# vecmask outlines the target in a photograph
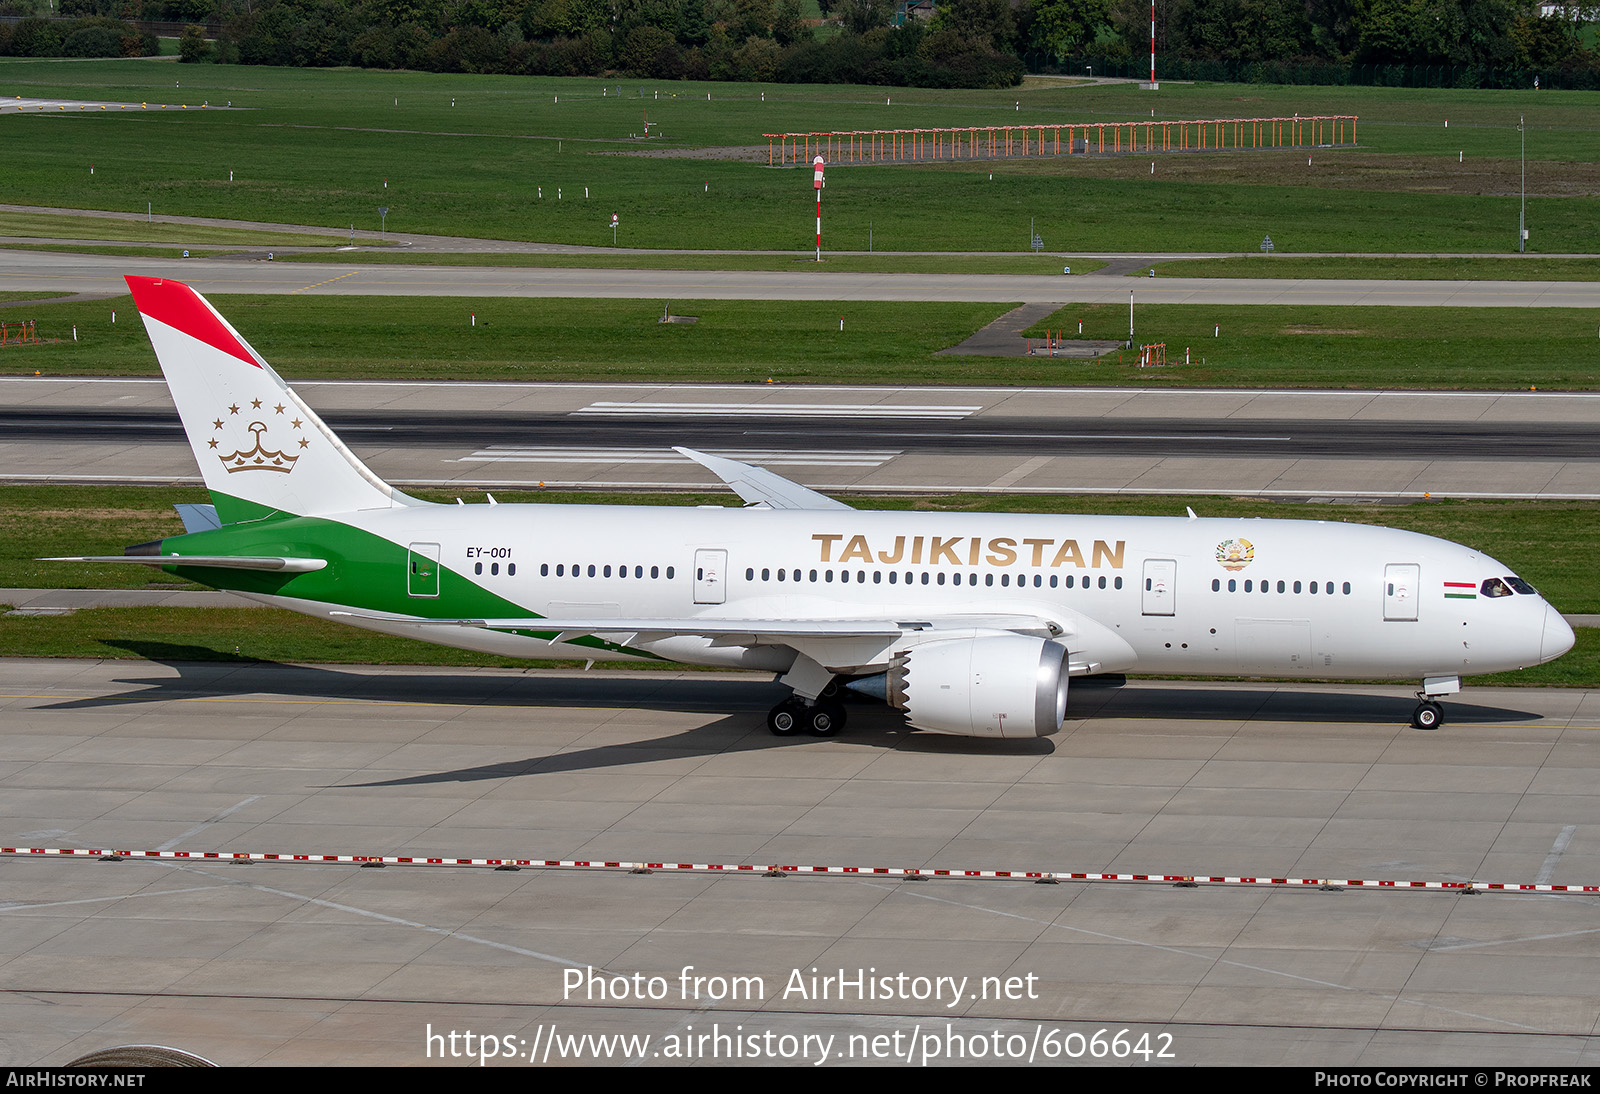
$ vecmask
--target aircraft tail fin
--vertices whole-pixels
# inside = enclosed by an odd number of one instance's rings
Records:
[[[320,515],[420,504],[373,474],[198,291],[171,278],[126,277],[220,520],[225,523],[256,519],[278,512],[293,515]]]

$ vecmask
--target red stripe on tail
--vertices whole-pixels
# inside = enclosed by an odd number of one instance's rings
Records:
[[[126,275],[126,281],[140,312],[197,339],[254,367],[261,367],[254,354],[228,327],[208,302],[187,284],[169,279]]]

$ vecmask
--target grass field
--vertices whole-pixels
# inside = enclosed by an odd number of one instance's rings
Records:
[[[506,267],[613,269],[756,270],[795,272],[859,272],[1059,275],[1065,265],[1081,275],[1107,266],[1104,260],[1033,254],[1004,255],[946,254],[824,254],[819,264],[814,252],[750,254],[702,253],[666,253],[498,254],[426,252],[355,252],[326,255],[320,253],[278,257],[282,261],[366,264],[447,265]]]
[[[1600,585],[1590,561],[1590,533],[1600,512],[1600,503],[1436,502],[1377,507],[1289,504],[1225,498],[947,496],[910,499],[857,498],[851,502],[861,508],[1004,512],[1097,512],[1132,515],[1177,515],[1190,505],[1207,516],[1276,517],[1354,521],[1408,529],[1469,544],[1516,568],[1559,608],[1570,613],[1600,611]],[[0,616],[0,656],[124,657],[170,659],[247,659],[448,665],[518,665],[523,663],[372,634],[287,613],[247,609],[95,609],[58,617]],[[142,567],[36,562],[36,558],[57,555],[119,552],[124,545],[182,532],[172,503],[204,500],[204,491],[143,487],[36,487],[0,487],[0,588],[195,588],[190,584]],[[1579,647],[1560,662],[1482,681],[1600,687],[1600,635],[1581,629]],[[600,501],[618,504],[733,504],[731,495],[609,495],[501,493],[501,502],[555,503]],[[431,500],[452,501],[454,496],[434,492]]]
[[[842,249],[885,250],[1025,250],[1030,220],[1051,250],[1249,250],[1270,233],[1283,251],[1507,251],[1515,248],[1520,114],[1529,125],[1529,221],[1534,249],[1550,253],[1594,250],[1600,135],[1589,94],[1167,84],[1154,96],[1131,87],[1043,84],[1000,92],[666,83],[202,66],[173,67],[117,61],[54,64],[16,60],[0,64],[12,94],[52,94],[111,101],[234,104],[235,110],[75,111],[0,115],[0,133],[28,153],[8,162],[8,200],[37,205],[205,215],[376,231],[382,205],[392,230],[593,244],[610,243],[609,215],[622,218],[618,242],[629,246],[801,250],[812,241],[814,208],[807,174],[764,166],[765,132],[1103,121],[1261,115],[1358,114],[1361,149],[1304,151],[1167,156],[1149,174],[1149,158],[998,161],[927,168],[835,165],[825,200],[825,242]],[[760,148],[761,162],[723,158],[705,149]]]
[[[0,236],[41,237],[64,239],[123,241],[130,243],[184,245],[335,247],[350,243],[349,236],[322,235],[310,233],[279,232],[206,225],[186,225],[126,218],[16,212],[0,210]],[[380,241],[360,236],[359,242],[373,246]]]
[[[1140,342],[1166,342],[1173,365],[1163,369],[1134,369],[1126,352],[1096,360],[935,356],[1008,310],[1004,304],[834,302],[670,301],[673,314],[699,316],[696,324],[660,324],[664,301],[250,295],[216,297],[227,319],[291,381],[314,378],[792,382],[1148,385],[1592,389],[1600,385],[1596,313],[1581,309],[1520,309],[1139,305],[1135,312]],[[34,319],[41,336],[65,341],[0,350],[0,372],[48,375],[155,375],[156,361],[129,297],[103,301],[38,303],[6,310],[17,319]],[[1070,305],[1038,324],[1030,336],[1053,330],[1075,334],[1081,318],[1086,339],[1126,339],[1126,305]],[[1194,363],[1180,364],[1186,346]]]

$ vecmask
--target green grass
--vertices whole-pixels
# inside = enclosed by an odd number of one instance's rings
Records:
[[[962,383],[992,376],[995,362],[986,358],[932,357],[933,351],[953,345],[1007,310],[1007,305],[946,303],[670,301],[673,314],[699,316],[696,324],[661,324],[662,300],[564,300],[558,299],[212,295],[231,323],[286,377],[540,380],[653,379],[755,382],[827,378],[856,381],[864,374]],[[41,337],[67,337],[60,344],[8,348],[0,357],[0,370],[30,374],[157,374],[156,361],[130,299],[123,297],[102,301],[34,305],[17,318],[34,318]],[[1036,378],[1055,370],[1020,360],[1026,376]],[[69,341],[73,324],[80,340]]]
[[[814,252],[744,253],[652,253],[512,254],[421,252],[404,251],[379,253],[356,251],[330,255],[314,254],[279,256],[280,261],[326,263],[606,269],[759,270],[790,272],[852,272],[1059,275],[1065,265],[1080,273],[1088,273],[1108,265],[1102,260],[1052,255],[882,254],[832,254],[825,251],[819,264]]]
[[[1156,97],[1128,85],[978,91],[671,83],[149,64],[100,60],[67,65],[15,61],[4,66],[11,92],[152,103],[150,110],[58,112],[0,117],[0,133],[29,152],[8,162],[7,200],[41,205],[188,214],[377,231],[379,206],[389,207],[389,230],[602,245],[610,242],[609,214],[621,215],[621,245],[801,251],[814,233],[812,193],[806,173],[736,159],[635,157],[647,116],[654,150],[765,145],[768,132],[1029,124],[1173,118],[1339,113],[1361,114],[1362,156],[1396,161],[1342,176],[1348,153],[1318,152],[1323,168],[1304,177],[1302,153],[1168,157],[1151,177],[1142,158],[961,164],[936,168],[835,165],[824,202],[825,240],[842,249],[865,249],[870,224],[875,250],[1025,250],[1030,219],[1052,250],[1246,250],[1268,234],[1290,251],[1504,251],[1511,247],[1519,199],[1503,182],[1517,171],[1519,113],[1529,117],[1532,239],[1542,252],[1588,251],[1600,205],[1590,181],[1566,184],[1573,165],[1600,161],[1600,128],[1592,125],[1592,96],[1582,93],[1411,91],[1397,89],[1166,85]],[[1449,192],[1412,192],[1406,181],[1421,161],[1444,165],[1460,155],[1495,175],[1489,182],[1450,183]],[[157,103],[231,102],[238,110],[156,110]]]
[[[170,246],[158,246],[142,247],[138,246],[47,244],[0,244],[0,252],[13,250],[84,254],[95,254],[130,257],[174,258],[188,257],[192,258],[221,257],[247,253],[236,250],[192,249]]]
[[[1114,353],[1101,360],[934,356],[1008,310],[1005,304],[670,300],[673,314],[699,316],[696,324],[660,324],[663,300],[212,295],[234,326],[288,379],[365,378],[493,380],[788,382],[970,383],[1527,389],[1592,389],[1600,386],[1595,356],[1597,315],[1585,309],[1211,306],[1138,305],[1135,315],[1139,342],[1166,342],[1173,365],[1163,369],[1134,369],[1129,353]],[[32,304],[15,315],[35,320],[40,336],[65,341],[0,351],[0,372],[47,375],[155,375],[156,363],[129,297],[99,301]],[[1118,340],[1127,337],[1127,309],[1121,305],[1068,305],[1031,329],[1031,338],[1051,329],[1075,333],[1082,318],[1085,339]],[[1181,365],[1184,347],[1191,348],[1193,364]]]
[[[1273,255],[1211,259],[1181,260],[1154,264],[1159,276],[1229,278],[1452,280],[1551,281],[1600,281],[1600,260],[1592,259],[1504,256],[1489,258],[1424,258]]]
[[[176,224],[139,218],[101,217],[0,211],[0,236],[130,242],[148,244],[163,243],[178,246],[206,244],[223,245],[330,247],[347,245],[350,237],[308,233],[271,231],[219,226]],[[361,238],[363,244],[377,244],[378,240]]]
[[[1377,388],[1590,389],[1600,386],[1600,363],[1596,354],[1597,314],[1585,309],[1518,309],[1152,305],[1135,307],[1136,340],[1141,344],[1166,343],[1169,366],[1161,369],[1133,369],[1113,363],[1063,364],[1080,383],[1133,382],[1182,386],[1297,386]],[[1077,321],[1083,319],[1085,339],[1127,339],[1128,309],[1123,305],[1068,305],[1027,331],[1032,338],[1054,329],[1076,337]],[[1132,354],[1117,353],[1106,360],[1132,360]],[[1182,364],[1186,348],[1193,363]]]

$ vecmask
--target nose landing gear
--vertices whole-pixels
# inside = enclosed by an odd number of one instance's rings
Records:
[[[1413,713],[1411,723],[1413,727],[1423,730],[1430,730],[1438,728],[1443,723],[1443,716],[1440,704],[1430,701],[1423,701],[1418,704]]]
[[[1412,715],[1411,726],[1421,730],[1434,730],[1444,723],[1441,705],[1435,700],[1442,696],[1459,693],[1461,689],[1459,677],[1431,677],[1423,679],[1421,688],[1415,693],[1419,702]]]

